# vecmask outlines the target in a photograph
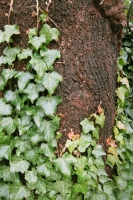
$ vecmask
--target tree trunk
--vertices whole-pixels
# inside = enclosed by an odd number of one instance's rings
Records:
[[[58,113],[62,118],[60,127],[60,131],[64,134],[61,140],[63,144],[67,139],[67,134],[72,128],[75,133],[80,133],[81,131],[80,121],[97,111],[97,108],[100,103],[105,112],[106,118],[105,125],[100,134],[100,142],[106,150],[106,145],[105,140],[113,134],[113,124],[114,126],[116,96],[115,91],[116,87],[117,69],[118,43],[121,38],[118,38],[119,28],[122,22],[122,17],[118,16],[118,4],[122,5],[121,0],[115,1],[114,0],[110,1],[105,0],[100,4],[99,0],[52,0],[52,3],[49,8],[49,13],[51,24],[58,27],[61,33],[58,43],[58,48],[60,49],[62,57],[61,62],[57,62],[55,65],[55,69],[63,76],[63,81],[56,92],[63,98],[63,102],[58,108]],[[20,27],[21,35],[15,40],[16,44],[22,47],[26,47],[27,42],[26,35],[26,31],[30,28],[36,26],[36,17],[33,16],[36,9],[36,0],[31,0],[27,1],[23,0],[15,0],[13,6],[14,11],[11,13],[10,20],[10,24],[18,24]],[[9,13],[9,0],[1,0],[0,5],[0,28],[7,24],[8,20],[7,17],[7,13]],[[46,6],[44,0],[40,0],[39,5],[42,10],[44,10]],[[22,70],[25,64],[20,62],[18,68]]]

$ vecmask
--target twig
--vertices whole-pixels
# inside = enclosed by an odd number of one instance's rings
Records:
[[[103,4],[104,0],[102,0],[102,3],[101,1],[100,5]]]
[[[11,0],[10,5],[10,7],[8,15],[8,26],[10,23],[10,19],[11,13],[13,10],[13,0]]]
[[[37,18],[37,31],[39,27],[39,4],[38,0],[36,0],[36,4],[37,14],[36,12]]]
[[[47,7],[46,8],[47,13],[49,11],[49,7],[52,2],[52,0],[48,0],[50,1],[46,2]]]

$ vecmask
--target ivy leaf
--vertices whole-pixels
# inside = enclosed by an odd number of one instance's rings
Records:
[[[119,189],[120,190],[125,190],[127,185],[127,181],[122,177],[120,176],[116,176],[118,177],[115,177],[116,182]]]
[[[51,170],[50,175],[51,176],[47,177],[48,182],[49,181],[56,181],[54,180],[58,181],[61,180],[61,176],[62,177],[60,172],[52,171]]]
[[[20,48],[18,47],[11,48],[10,46],[7,46],[4,50],[3,52],[5,56],[6,54],[6,62],[8,65],[12,65],[12,62],[15,61],[17,54],[20,52]]]
[[[38,177],[37,183],[35,185],[36,192],[34,193],[39,194],[46,194],[46,184],[44,179],[40,177]],[[46,200],[45,196],[44,195],[44,200]]]
[[[10,104],[6,104],[3,99],[0,99],[0,115],[11,115],[12,113],[12,106]]]
[[[84,183],[77,183],[73,185],[73,192],[75,193],[79,193],[86,194],[87,192],[87,182],[82,182]]]
[[[29,62],[32,66],[32,67],[36,72],[39,78],[41,78],[47,70],[47,67],[45,62],[41,59],[37,57],[33,56],[31,60]]]
[[[83,126],[82,127],[83,133],[87,134],[88,132],[93,131],[95,130],[94,123],[94,122],[89,121],[86,117],[84,120],[79,123]]]
[[[55,50],[49,50],[49,49],[46,51],[41,50],[40,53],[43,58],[43,59],[46,64],[48,69],[52,69],[51,68],[54,63],[56,59],[61,57],[60,52],[61,51]]]
[[[37,35],[37,28],[35,27],[36,28],[29,29],[25,32],[28,34],[29,39],[33,38],[32,37]]]
[[[0,43],[4,42],[4,31],[3,33],[0,29]]]
[[[10,186],[10,190],[9,188],[10,192],[10,200],[20,200],[26,198],[30,196],[30,192],[28,188],[25,186],[23,186],[19,183],[15,183],[11,185]]]
[[[61,193],[61,194],[64,198],[68,192],[69,194],[69,190],[70,191],[72,186],[72,182],[68,180],[65,180],[61,181],[56,181],[54,184],[54,190],[59,191],[57,192]]]
[[[38,99],[36,104],[37,106],[42,108],[47,116],[52,117],[56,111],[57,109],[57,105],[61,103],[62,101],[61,97],[57,96],[52,96],[50,97],[41,97]]]
[[[10,171],[13,172],[18,172],[25,173],[23,172],[27,171],[28,167],[29,169],[30,163],[29,162],[20,158],[16,157],[12,158],[12,159],[10,163]]]
[[[8,145],[0,145],[0,161],[4,158],[8,160],[10,159],[11,153],[10,146]]]
[[[46,42],[46,39],[44,35],[40,35],[42,36],[37,37],[39,36],[35,36],[28,40],[30,41],[28,43],[32,44],[35,49],[38,50],[41,45]]]
[[[15,142],[15,147],[17,148],[16,153],[17,156],[19,157],[22,152],[23,154],[26,150],[31,148],[31,146],[28,141],[24,141],[20,139],[17,139]]]
[[[31,161],[29,162],[33,163],[33,165],[36,165],[38,161],[39,153],[37,149],[35,147],[34,149],[28,150],[24,152],[24,156],[26,160]]]
[[[36,132],[35,133],[32,133],[31,137],[30,135],[30,140],[32,144],[33,145],[37,145],[39,143],[37,142],[44,141],[43,135],[40,134]]]
[[[100,157],[101,156],[106,155],[106,154],[103,150],[101,145],[97,145],[96,147],[95,145],[94,151],[93,149],[92,153],[95,157],[96,158]]]
[[[57,87],[60,81],[61,82],[63,80],[61,75],[60,75],[56,72],[55,71],[51,73],[45,73],[42,79],[42,83],[44,86],[48,91],[50,95],[52,95]]]
[[[9,199],[9,186],[6,184],[1,182],[0,185],[0,197],[2,197],[8,199]]]
[[[72,155],[73,150],[77,147],[78,143],[78,141],[74,140],[75,141],[67,140],[65,145],[66,149],[67,147],[69,151]]]
[[[18,95],[16,91],[16,93],[10,90],[7,90],[5,96],[5,100],[11,102],[11,104],[15,106],[16,108],[16,109],[20,110],[21,103],[21,99],[19,95]]]
[[[44,139],[49,142],[50,140],[54,138],[55,132],[58,128],[58,125],[53,121],[49,121],[43,120],[41,124],[39,129],[37,130],[41,133],[43,133]]]
[[[37,181],[38,180],[37,176],[37,172],[34,170],[30,171],[26,171],[25,174],[25,178],[29,183],[30,185],[34,185]]]
[[[104,200],[108,200],[108,195],[107,194],[103,192],[99,192],[99,193],[96,194],[96,193],[91,196],[90,200],[100,200],[98,199]]]
[[[28,48],[26,49],[22,49],[22,50],[17,56],[19,60],[26,59],[27,59],[27,58],[32,56],[32,50]]]
[[[37,171],[38,171],[40,175],[47,177],[46,178],[50,176],[50,171],[46,164],[44,163],[41,165],[37,166]]]
[[[20,92],[22,92],[26,86],[29,81],[34,78],[34,75],[28,72],[23,72],[21,71],[19,72],[14,76],[18,78],[18,85]]]
[[[51,28],[48,24],[44,24],[41,30],[40,31],[40,35],[44,35],[46,39],[46,44],[48,44],[53,40],[58,41],[59,32],[58,29],[54,28]]]
[[[96,118],[95,123],[101,126],[101,128],[103,128],[105,120],[105,116],[104,113],[101,113],[100,116],[99,116],[95,114],[94,113],[95,120]]]
[[[81,156],[83,157],[77,158],[77,162],[74,164],[78,172],[83,173],[85,165],[87,164],[87,158],[85,156]]]
[[[20,34],[19,27],[16,25],[5,25],[4,29],[5,27],[4,38],[4,42],[5,40],[8,44],[10,40],[10,39],[13,34],[18,35],[16,34]]]
[[[44,116],[44,112],[41,108],[37,108],[33,116],[34,121],[38,128],[40,127],[42,120]]]
[[[14,77],[14,75],[18,72],[13,69],[3,69],[2,71],[2,75],[6,83],[9,79],[10,79]]]
[[[0,168],[0,178],[2,178],[4,182],[15,182],[16,179],[19,179],[19,177],[18,173],[11,173],[10,171],[10,167],[5,165],[1,165]]]
[[[3,90],[6,84],[2,76],[0,76],[0,90]]]
[[[50,158],[54,156],[54,148],[47,144],[43,143],[42,142],[39,152],[43,154],[47,157],[51,157]]]
[[[128,93],[128,89],[124,86],[121,86],[120,88],[119,86],[116,92],[119,99],[121,100],[122,106],[124,106],[125,98],[126,94]]]
[[[16,129],[16,124],[14,120],[10,117],[5,117],[7,118],[3,118],[1,124],[1,125],[7,133],[7,134],[11,135]]]
[[[31,103],[34,103],[35,99],[37,99],[39,96],[39,92],[43,90],[41,89],[43,89],[44,92],[45,88],[43,87],[44,88],[40,88],[36,87],[38,86],[33,83],[29,83],[25,89],[24,88],[23,93],[26,93],[27,94],[29,99],[30,99]]]

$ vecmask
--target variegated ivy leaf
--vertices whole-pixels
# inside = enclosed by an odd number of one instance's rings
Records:
[[[14,77],[17,72],[18,71],[16,71],[13,69],[3,69],[2,72],[1,76],[2,74],[3,77],[5,82],[6,82],[10,79]]]
[[[36,104],[37,106],[42,108],[47,116],[52,117],[56,111],[57,109],[57,105],[61,103],[62,101],[61,97],[57,96],[52,96],[50,97],[41,97],[38,99]]]
[[[60,52],[61,51],[56,50],[52,50],[48,49],[47,51],[45,50],[46,51],[42,50],[40,52],[41,56],[42,56],[44,61],[46,64],[48,69],[51,69],[51,67],[54,63],[54,62],[56,59],[61,57]]]
[[[34,83],[29,83],[25,89],[24,88],[23,93],[26,93],[27,94],[29,99],[30,99],[31,103],[34,103],[35,99],[37,99],[39,96],[39,92],[41,92],[45,90],[44,86],[40,83],[39,85],[39,82],[36,86]]]
[[[2,182],[0,182],[0,195],[1,199],[2,197],[8,200],[9,198],[9,188],[8,184],[6,184]]]
[[[67,180],[63,180],[61,181],[56,181],[54,184],[55,188],[54,186],[54,190],[59,192],[60,194],[61,192],[62,197],[65,197],[67,193],[69,193],[71,189],[73,183],[71,181]]]
[[[28,167],[29,169],[30,163],[28,161],[24,160],[21,158],[16,157],[12,157],[12,160],[10,162],[10,171],[13,172],[18,172],[25,173],[23,172],[27,171]]]
[[[44,86],[48,91],[50,95],[52,95],[57,87],[60,81],[61,82],[63,80],[62,76],[57,73],[58,72],[53,71],[52,73],[45,73],[42,79],[42,83]]]
[[[39,78],[40,78],[45,74],[43,73],[47,71],[47,67],[45,62],[41,59],[36,57],[32,57],[32,58],[29,62],[34,70],[35,70]]]
[[[10,159],[11,153],[10,146],[8,145],[0,145],[0,161],[4,158],[8,160]]]
[[[0,90],[3,90],[6,84],[6,83],[3,78],[4,77],[0,76]]]
[[[0,99],[0,115],[11,115],[12,113],[12,106],[10,104],[6,104],[3,99]]]
[[[14,120],[10,117],[6,117],[2,119],[1,125],[7,133],[7,134],[11,135],[16,129],[16,121]]]
[[[46,44],[48,44],[53,40],[58,41],[59,32],[58,29],[54,28],[51,28],[48,24],[44,24],[41,30],[40,31],[40,35],[44,35],[46,39]]]
[[[44,35],[40,35],[42,36],[37,37],[39,36],[35,36],[28,40],[30,41],[28,43],[32,44],[35,49],[38,50],[41,45],[46,42],[46,39]]]
[[[39,130],[38,128],[38,132],[43,133],[43,136],[45,140],[49,142],[50,140],[54,138],[55,132],[58,128],[58,125],[54,122],[52,120],[50,121],[43,120],[41,124]]]
[[[26,49],[22,49],[22,50],[17,56],[19,60],[26,59],[27,59],[27,58],[32,56],[32,50],[28,48]]]
[[[9,188],[10,192],[10,200],[15,200],[28,199],[26,198],[30,196],[30,191],[27,187],[22,185],[19,183],[15,183],[9,186],[11,187]]]
[[[14,76],[18,78],[18,85],[20,92],[22,92],[26,86],[28,82],[32,79],[34,79],[34,75],[29,72],[25,72],[21,71],[19,72]]]
[[[34,185],[37,181],[38,180],[37,175],[37,171],[35,170],[31,170],[33,171],[26,171],[25,174],[25,178],[29,183],[30,185]]]
[[[3,54],[6,55],[6,62],[8,65],[12,65],[12,62],[15,61],[17,55],[20,51],[20,48],[19,47],[15,47],[11,48],[12,47],[8,46],[4,49]]]
[[[9,43],[11,36],[15,34],[15,35],[20,34],[19,27],[16,25],[5,25],[4,30],[5,28],[4,37],[4,42],[5,40],[8,44]]]
[[[16,108],[16,109],[20,110],[21,103],[21,99],[18,93],[16,91],[16,93],[10,90],[7,90],[5,95],[5,99],[8,103],[8,101],[12,103],[11,104],[15,106]]]

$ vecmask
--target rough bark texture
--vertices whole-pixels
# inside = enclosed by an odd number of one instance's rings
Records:
[[[81,133],[80,121],[97,111],[98,106],[102,101],[102,106],[105,112],[106,118],[105,125],[102,131],[101,130],[100,142],[106,150],[106,145],[105,141],[112,133],[115,114],[115,106],[116,100],[115,96],[117,69],[118,43],[120,39],[118,36],[118,26],[115,24],[122,25],[122,18],[115,17],[120,9],[116,9],[112,14],[108,14],[112,7],[118,5],[118,1],[110,1],[104,0],[102,4],[97,0],[95,2],[91,0],[53,0],[49,10],[49,15],[59,28],[61,33],[58,45],[52,44],[60,49],[62,56],[61,63],[55,63],[55,69],[63,76],[64,80],[60,85],[57,92],[63,99],[62,103],[58,108],[58,113],[62,117],[60,129],[63,133],[62,144],[66,140],[67,134],[72,128],[75,133]],[[26,47],[27,42],[26,35],[26,31],[30,28],[36,26],[36,18],[31,16],[35,10],[36,1],[32,0],[27,1],[23,0],[15,0],[13,6],[14,12],[11,13],[10,20],[10,24],[18,24],[20,27],[21,35],[16,37],[15,40],[16,45],[23,47]],[[0,28],[2,29],[7,24],[8,20],[6,15],[9,11],[9,0],[0,0]],[[46,7],[44,0],[39,0],[40,6],[42,10]],[[24,62],[21,62],[17,67],[23,71]],[[1,51],[4,46],[1,46]]]

